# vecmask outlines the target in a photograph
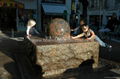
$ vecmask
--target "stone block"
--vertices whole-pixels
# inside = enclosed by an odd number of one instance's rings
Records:
[[[29,47],[33,44],[36,46],[36,64],[37,64],[42,67],[43,72],[44,72],[43,76],[49,76],[57,74],[61,74],[62,73],[68,69],[72,68],[76,68],[80,66],[81,63],[92,58],[93,58],[94,61],[93,68],[96,68],[98,66],[99,52],[99,44],[97,42],[93,41],[83,41],[85,40],[80,41],[64,42],[60,43],[58,40],[58,42],[54,40],[54,42],[52,41],[48,41],[50,42],[46,41],[44,43],[43,39],[41,42],[40,40],[42,39],[31,39],[29,43],[31,42],[31,45],[29,44],[28,43]],[[30,47],[29,49],[31,50]]]

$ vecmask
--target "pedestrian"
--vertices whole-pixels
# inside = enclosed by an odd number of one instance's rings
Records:
[[[31,37],[33,35],[39,34],[37,35],[41,34],[36,30],[34,26],[36,25],[36,24],[35,20],[31,19],[29,20],[28,20],[26,33],[27,35],[27,37]]]
[[[83,37],[87,40],[96,40],[98,43],[99,41],[99,43],[102,47],[106,47],[111,49],[112,47],[113,46],[106,44],[108,43],[104,43],[97,35],[96,36],[93,30],[89,28],[90,27],[86,24],[85,24],[81,26],[83,32],[80,34],[71,38],[76,39],[82,37]]]
[[[106,28],[108,28],[112,31],[110,32],[114,32],[116,27],[118,26],[119,22],[115,13],[113,13],[111,17],[108,18],[108,22],[107,23]]]

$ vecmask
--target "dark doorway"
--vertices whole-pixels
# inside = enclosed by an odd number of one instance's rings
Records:
[[[0,29],[3,31],[8,31],[13,29],[16,30],[16,8],[2,7],[0,7]]]

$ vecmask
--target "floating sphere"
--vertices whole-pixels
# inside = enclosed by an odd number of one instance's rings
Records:
[[[57,19],[53,19],[51,22],[49,27],[50,31],[50,35],[53,39],[57,38],[61,38],[68,39],[70,38],[70,27],[68,23],[63,19],[59,18],[55,18]]]

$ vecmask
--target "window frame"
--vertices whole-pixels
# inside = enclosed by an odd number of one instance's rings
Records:
[[[42,0],[43,3],[54,3],[61,4],[65,4],[66,2],[66,0],[59,0],[59,2],[56,0]]]

